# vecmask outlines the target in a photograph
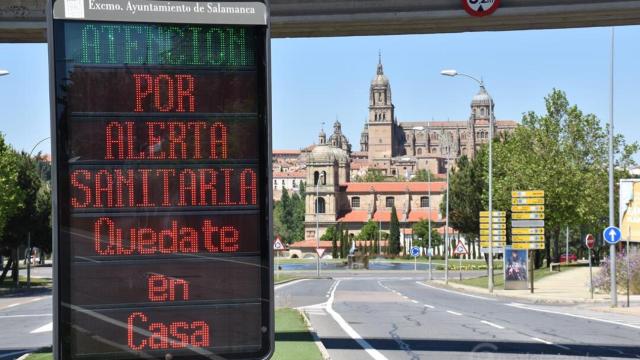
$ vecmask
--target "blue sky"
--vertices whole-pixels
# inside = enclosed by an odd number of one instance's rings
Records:
[[[379,49],[382,53],[385,74],[390,78],[397,118],[401,121],[422,120],[459,120],[468,118],[470,98],[477,92],[477,85],[468,79],[439,76],[440,69],[451,68],[483,78],[496,103],[496,116],[500,119],[520,120],[525,111],[544,112],[544,96],[554,88],[565,90],[570,100],[586,112],[594,113],[603,121],[608,121],[609,61],[609,28],[394,36],[286,39],[273,40],[273,140],[275,149],[299,149],[314,142],[322,122],[328,130],[337,117],[355,149],[359,149],[359,138],[367,113],[369,84],[375,73]],[[46,44],[1,44],[0,49],[0,68],[11,70],[11,75],[0,78],[0,129],[14,147],[28,151],[38,140],[49,136],[48,82]],[[640,26],[616,27],[616,85],[615,108],[616,132],[624,133],[628,140],[640,141],[638,101],[640,77],[637,64],[640,51]],[[38,150],[48,151],[49,143],[45,142]]]

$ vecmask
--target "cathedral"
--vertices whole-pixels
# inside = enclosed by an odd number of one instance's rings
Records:
[[[402,243],[411,238],[411,226],[421,220],[432,220],[436,227],[443,224],[443,219],[438,210],[447,184],[439,180],[430,183],[405,181],[368,183],[351,181],[351,175],[356,167],[364,171],[368,169],[378,169],[387,177],[410,179],[417,170],[425,169],[434,174],[442,174],[462,155],[473,157],[481,146],[489,141],[489,127],[493,125],[495,137],[501,132],[513,131],[518,124],[514,121],[497,121],[494,116],[494,103],[482,84],[476,95],[472,99],[469,119],[465,121],[423,121],[401,122],[396,118],[389,80],[384,73],[382,62],[379,57],[376,74],[370,85],[368,116],[360,140],[361,151],[354,152],[337,119],[329,138],[321,129],[317,144],[302,153],[306,167],[305,241],[313,248],[316,238],[322,236],[328,227],[341,224],[353,235],[357,235],[362,226],[369,220],[379,222],[384,230],[388,230],[392,208],[395,207],[402,226]]]
[[[500,133],[512,131],[518,124],[514,121],[497,121],[494,116],[494,103],[482,84],[477,94],[471,99],[469,120],[463,121],[421,121],[399,122],[395,115],[389,79],[385,76],[381,59],[379,59],[376,75],[370,84],[368,120],[360,137],[361,155],[366,157],[369,168],[380,169],[385,175],[410,177],[416,170],[426,169],[435,174],[445,173],[450,159],[454,161],[462,155],[473,157],[481,145],[489,141],[489,127],[493,125],[495,137]]]

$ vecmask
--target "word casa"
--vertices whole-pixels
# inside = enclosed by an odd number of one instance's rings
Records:
[[[170,349],[180,349],[188,346],[203,347],[210,347],[210,329],[207,323],[203,321],[192,321],[194,322],[179,321],[167,323],[159,322],[150,322],[149,318],[144,312],[134,312],[128,316],[127,323],[127,332],[128,346],[133,350],[140,351],[146,349],[157,350]]]

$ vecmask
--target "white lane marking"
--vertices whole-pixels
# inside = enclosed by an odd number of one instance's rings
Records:
[[[504,304],[507,306],[528,310],[559,315],[600,322],[621,326],[627,327],[635,329],[640,329],[640,326],[621,322],[610,320],[580,315],[562,312],[531,307],[522,304],[516,303]]]
[[[6,308],[9,308],[17,306],[22,305],[22,303],[15,303],[13,304],[7,305]]]
[[[501,329],[505,329],[505,327],[498,325],[494,323],[492,323],[488,321],[482,320],[481,323],[488,325],[495,328]]]
[[[23,305],[34,302],[42,300],[46,298],[47,297],[35,297],[37,298],[30,299],[23,302],[16,303],[10,304],[2,308],[0,308],[0,310],[2,310],[18,306]]]
[[[47,314],[30,314],[12,315],[6,315],[0,316],[0,319],[11,318],[17,318],[36,317],[43,317],[52,316],[51,312]]]
[[[473,295],[450,290],[437,287],[425,284],[419,281],[416,281],[417,284],[433,289],[442,291],[459,295],[488,301],[494,301],[497,299],[483,297],[481,296]]]
[[[417,304],[419,302],[415,300],[412,300],[410,301]]]
[[[532,340],[536,341],[549,345],[553,345],[553,343],[536,337],[531,337]]]
[[[462,316],[462,314],[460,313],[448,310],[446,312],[450,314],[458,316]]]
[[[336,312],[333,308],[333,304],[335,297],[335,292],[341,280],[338,280],[332,290],[331,295],[327,304],[327,311],[343,330],[365,350],[373,359],[378,360],[388,360],[387,358],[374,348],[365,340],[343,319],[341,315]]]
[[[402,297],[407,300],[409,300],[409,297],[403,295]]]
[[[431,305],[425,304],[424,303],[424,307],[426,307],[430,309],[434,309],[435,307]]]
[[[53,323],[51,322],[34,330],[29,333],[32,334],[47,332],[52,332],[53,328]]]
[[[309,279],[300,279],[296,280],[282,284],[276,285],[274,287],[275,290],[278,290],[287,286],[294,285],[294,284],[308,280]]]

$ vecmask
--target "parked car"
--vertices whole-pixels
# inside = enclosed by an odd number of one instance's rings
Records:
[[[574,254],[570,253],[569,252],[568,257],[569,262],[576,262],[577,260],[577,256]],[[564,263],[567,262],[567,255],[564,253],[560,255],[560,263]]]

